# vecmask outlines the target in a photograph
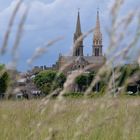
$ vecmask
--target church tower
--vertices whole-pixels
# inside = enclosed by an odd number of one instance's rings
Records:
[[[80,13],[78,10],[78,14],[77,21],[76,30],[74,34],[74,45],[73,52],[73,56],[83,56],[83,39],[82,39],[78,41],[79,37],[83,36],[82,35],[81,27],[80,18]]]
[[[97,18],[96,25],[94,33],[93,46],[93,56],[102,56],[102,34],[100,30],[100,22],[99,15],[99,11],[97,11]]]

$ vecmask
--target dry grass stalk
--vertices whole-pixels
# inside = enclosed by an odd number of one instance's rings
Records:
[[[43,46],[42,48],[42,46],[37,48],[36,49],[33,55],[27,62],[29,66],[32,66],[33,61],[40,57],[45,53],[47,52],[49,47],[53,45],[59,41],[63,39],[63,37],[59,37],[55,39],[50,41],[46,44],[46,42]]]
[[[12,13],[11,17],[10,18],[6,33],[5,32],[4,39],[0,52],[2,56],[4,53],[5,55],[7,47],[10,34],[11,34],[12,26],[13,28],[14,21],[19,10],[21,6],[22,2],[22,0],[19,0],[16,5],[13,12]]]

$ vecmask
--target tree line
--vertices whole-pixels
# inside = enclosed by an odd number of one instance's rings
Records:
[[[140,94],[140,70],[139,65],[122,65],[124,66],[116,67],[112,70],[113,69],[110,69],[98,75],[100,78],[94,86],[93,88],[92,86],[92,92],[105,93],[108,88],[109,82],[113,74],[113,70],[114,72],[114,74],[119,73],[119,76],[114,78],[115,89],[115,93],[121,87],[125,88],[124,89],[123,92],[126,92],[131,91],[134,93],[139,92]],[[61,89],[62,90],[67,77],[66,75],[62,73],[58,73],[57,71],[51,70],[43,70],[45,71],[40,71],[39,73],[35,75],[35,77],[32,82],[36,85],[36,86],[43,94],[48,95],[52,92],[57,89]],[[97,71],[91,71],[93,72],[89,72],[81,74],[81,75],[76,77],[74,82],[75,88],[72,92],[73,93],[84,93],[91,84],[91,83],[95,78],[97,75]],[[10,77],[7,70],[6,70],[4,65],[0,65],[0,98],[2,98],[7,90],[10,82],[11,82],[9,77]],[[129,82],[132,77],[135,77],[133,76],[138,77],[133,81]]]

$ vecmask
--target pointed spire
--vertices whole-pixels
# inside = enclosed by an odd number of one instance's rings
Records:
[[[78,9],[78,14],[77,21],[76,30],[75,34],[78,36],[80,36],[82,34],[81,27],[80,18],[80,14],[79,10],[81,9]]]
[[[100,22],[99,13],[99,9],[98,7],[97,14],[96,27],[95,28],[93,42],[93,56],[102,56],[102,34],[100,28]]]
[[[94,39],[98,39],[96,38],[100,39],[98,38],[102,39],[102,34],[100,28],[100,22],[99,11],[99,7],[97,10],[97,14],[96,25],[94,33]]]
[[[100,32],[100,22],[99,13],[99,9],[98,7],[97,14],[96,27],[96,31],[99,32]]]
[[[74,45],[73,52],[73,56],[83,56],[83,40],[82,37],[79,41],[78,39],[82,36],[81,26],[80,19],[80,13],[78,8],[78,14],[77,19],[76,30],[74,34]]]

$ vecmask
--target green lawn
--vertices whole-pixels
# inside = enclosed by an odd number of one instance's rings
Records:
[[[57,100],[50,100],[49,102],[40,100],[22,101],[6,101],[0,102],[0,140],[140,140],[140,98],[129,98],[107,99],[103,98],[91,99],[84,99],[67,99],[59,101]]]

